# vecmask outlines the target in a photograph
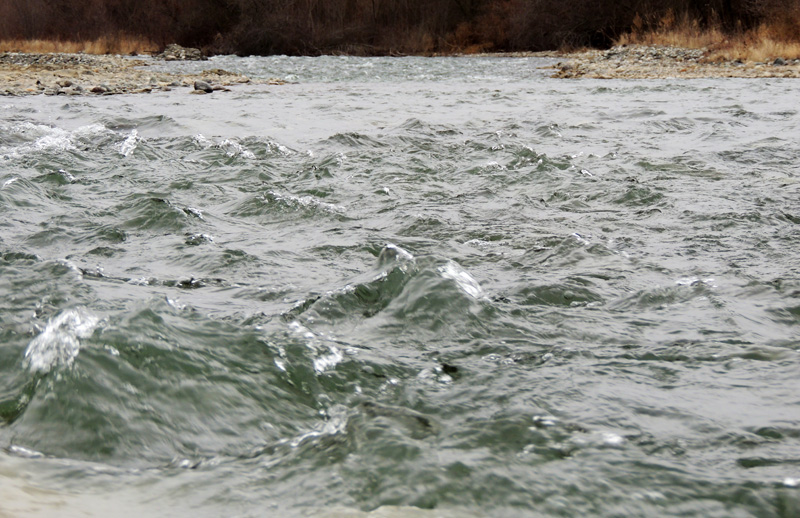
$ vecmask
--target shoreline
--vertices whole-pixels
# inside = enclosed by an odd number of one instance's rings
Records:
[[[800,59],[786,60],[778,58],[770,62],[741,61],[737,60],[709,61],[706,57],[706,51],[702,49],[690,49],[670,46],[622,45],[604,51],[594,50],[579,52],[565,55],[565,60],[554,65],[555,72],[552,77],[567,79],[585,78],[602,79],[689,79],[712,78],[800,78]]]
[[[116,55],[8,53],[0,53],[0,95],[8,96],[45,95],[104,95],[142,93],[171,90],[175,88],[189,88],[191,93],[203,93],[228,89],[236,84],[284,84],[281,80],[252,79],[246,76],[212,68],[196,74],[148,71],[149,62],[141,59]],[[560,52],[524,52],[469,54],[453,54],[452,57],[540,57],[562,60],[549,67],[554,71],[551,77],[562,79],[593,78],[598,79],[749,78],[800,78],[800,59],[784,60],[779,58],[772,62],[707,61],[704,50],[664,46],[627,45],[614,47],[605,51],[593,50],[566,53]],[[195,82],[207,83],[197,90]]]
[[[117,55],[102,55],[55,53],[47,54],[25,53],[0,53],[0,96],[55,95],[104,95],[146,93],[171,90],[175,88],[192,88],[196,82],[204,82],[211,90],[226,90],[235,84],[282,84],[276,80],[252,80],[246,76],[211,67],[197,74],[183,74],[148,70],[149,63],[142,59]],[[191,93],[207,93],[208,89],[195,89]]]

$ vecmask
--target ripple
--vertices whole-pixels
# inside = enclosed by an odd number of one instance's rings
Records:
[[[538,58],[473,57],[461,58],[249,57],[217,56],[200,63],[149,62],[151,71],[216,67],[245,71],[255,77],[295,77],[297,84],[245,86],[203,99],[180,91],[72,100],[43,96],[9,97],[0,108],[0,423],[2,496],[26,493],[28,479],[49,492],[37,508],[46,513],[56,496],[80,511],[100,493],[140,515],[268,514],[292,518],[330,510],[377,517],[387,513],[499,516],[674,516],[791,515],[796,506],[798,426],[795,421],[800,287],[797,193],[797,110],[793,81],[559,81],[548,78]]]

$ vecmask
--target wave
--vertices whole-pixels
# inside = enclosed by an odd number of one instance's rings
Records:
[[[368,319],[380,314],[398,323],[405,322],[426,326],[437,327],[447,320],[460,320],[473,309],[474,305],[485,298],[482,288],[476,279],[455,261],[431,256],[416,257],[402,247],[389,243],[380,250],[373,270],[354,279],[340,288],[301,301],[291,310],[284,314],[285,321],[300,318],[307,322],[332,324],[343,320]]]
[[[81,339],[91,336],[101,319],[85,308],[78,307],[65,310],[49,320],[42,332],[30,342],[24,354],[26,364],[33,371],[46,373],[58,366],[71,366],[81,349]]]

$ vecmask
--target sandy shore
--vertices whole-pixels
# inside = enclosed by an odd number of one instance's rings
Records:
[[[213,90],[226,90],[229,86],[245,83],[281,84],[279,80],[255,80],[219,69],[210,68],[198,74],[178,74],[152,71],[147,68],[150,61],[128,57],[104,55],[0,53],[0,95],[104,95],[147,92],[184,88],[191,93],[204,93],[194,88],[195,81],[207,82]],[[800,60],[777,60],[770,62],[708,62],[702,50],[657,46],[625,46],[602,51],[595,50],[569,54],[547,53],[519,53],[502,55],[555,57],[561,60],[553,68],[553,77],[566,79],[577,78],[630,79],[735,77],[742,78],[773,77],[800,77]]]

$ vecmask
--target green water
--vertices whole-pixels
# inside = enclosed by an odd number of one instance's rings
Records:
[[[800,202],[797,82],[783,80],[559,81],[547,78],[536,59],[382,59],[219,58],[212,66],[296,82],[278,87],[243,86],[229,93],[193,97],[184,90],[141,96],[90,98],[0,98],[0,516],[363,516],[597,516],[793,517],[800,515]]]

